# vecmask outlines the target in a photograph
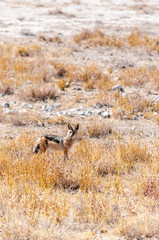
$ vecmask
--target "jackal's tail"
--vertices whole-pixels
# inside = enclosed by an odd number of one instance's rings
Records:
[[[33,149],[33,153],[36,153],[34,154],[38,153],[40,148],[38,142]]]

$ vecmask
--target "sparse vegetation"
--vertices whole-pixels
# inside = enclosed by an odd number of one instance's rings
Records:
[[[156,34],[152,35],[144,34],[138,30],[130,31],[123,34],[121,25],[116,34],[109,33],[106,26],[102,26],[103,32],[99,30],[85,30],[70,37],[65,37],[61,31],[49,36],[45,32],[27,39],[14,41],[6,39],[0,46],[0,125],[1,133],[0,156],[0,239],[38,239],[42,240],[63,239],[113,239],[158,239],[159,233],[159,143],[159,98],[158,94],[159,84],[159,70],[158,66],[159,40]],[[48,151],[46,153],[34,155],[33,148],[36,139],[46,133],[63,135],[66,123],[81,123],[76,141],[69,153],[69,159],[63,162],[63,153]],[[75,15],[57,9],[48,11],[46,17],[51,18],[58,15],[65,19],[75,18]],[[74,0],[70,4],[80,6],[82,2]],[[116,85],[122,85],[122,91],[112,88]],[[28,3],[41,9],[43,4]],[[104,118],[103,113],[110,113],[110,119]],[[141,55],[140,63],[135,60]],[[49,2],[45,5],[51,9]],[[63,4],[67,9],[68,3]]]
[[[113,130],[111,125],[110,127],[110,124],[106,123],[106,121],[100,121],[96,120],[98,121],[92,121],[88,126],[88,133],[91,138],[96,138],[105,137],[110,134],[112,134]]]
[[[38,101],[38,100],[42,101],[46,101],[47,99],[56,100],[58,97],[58,95],[55,89],[55,88],[54,84],[47,84],[39,86],[35,84],[35,85],[28,87],[25,89],[20,89],[19,94],[20,98],[24,100],[25,101]]]
[[[126,46],[127,47],[142,47],[146,48],[147,51],[157,51],[158,53],[159,49],[158,38],[154,38],[150,36],[141,34],[138,30],[135,30],[131,32],[128,36],[123,37],[119,37],[111,35],[110,36],[98,30],[91,31],[89,30],[84,30],[84,31],[80,33],[73,36],[74,41],[79,44],[83,44],[87,47],[92,46],[102,46],[113,47],[122,48]]]
[[[0,164],[1,174],[1,198],[1,214],[3,221],[4,236],[15,233],[21,238],[24,238],[28,233],[30,237],[39,236],[39,230],[43,232],[47,231],[47,238],[53,236],[52,230],[58,224],[63,225],[65,220],[69,218],[71,210],[74,223],[86,222],[92,225],[99,222],[107,226],[111,223],[112,228],[116,231],[116,226],[118,226],[118,233],[129,237],[133,234],[133,237],[150,234],[153,236],[158,233],[157,215],[152,216],[149,211],[148,202],[151,201],[151,208],[157,210],[158,188],[158,180],[157,176],[158,162],[158,150],[150,149],[146,144],[142,146],[138,140],[134,141],[130,139],[127,143],[118,142],[114,145],[106,146],[87,139],[79,141],[73,151],[74,153],[64,166],[62,162],[62,156],[60,152],[51,154],[35,155],[32,154],[32,147],[34,144],[34,137],[25,133],[15,140],[8,140],[7,144],[1,144],[0,150],[1,160]],[[143,208],[149,213],[149,217],[155,225],[153,229],[147,228],[145,232],[144,226],[137,230],[136,225],[143,215],[141,213]],[[51,227],[42,224],[38,219],[43,219],[46,223],[52,222]],[[36,226],[37,231],[27,233],[30,226]],[[154,167],[152,179],[149,174],[152,170],[152,163]],[[20,222],[25,218],[25,224],[21,225]],[[139,175],[130,173],[134,173],[139,169]],[[150,224],[148,217],[145,224]],[[128,224],[133,221],[134,226]],[[128,223],[125,225],[126,218]],[[70,191],[75,192],[72,195]],[[9,200],[5,201],[6,197]]]

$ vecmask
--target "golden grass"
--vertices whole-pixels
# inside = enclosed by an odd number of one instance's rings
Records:
[[[91,122],[88,126],[87,130],[90,137],[92,138],[96,138],[105,137],[110,134],[112,134],[113,130],[112,126],[109,124],[105,122],[107,121],[102,120],[100,121],[91,121]]]
[[[58,81],[58,85],[61,90],[64,90],[65,86],[65,82],[70,82],[68,83],[79,81],[83,83],[85,90],[87,90],[95,88],[106,90],[110,90],[111,86],[110,76],[107,74],[103,73],[99,66],[95,63],[92,64],[87,66],[77,66],[72,64],[68,64],[59,62],[54,62],[52,63],[55,69],[55,76],[61,79]]]
[[[128,68],[124,70],[121,71],[120,76],[121,80],[123,85],[128,86],[143,87],[149,84],[150,85],[149,88],[152,89],[150,88],[158,89],[159,87],[159,69],[155,68],[151,70],[147,69],[144,67],[140,67],[138,68]]]
[[[129,35],[121,37],[119,37],[112,35],[109,36],[109,35],[103,33],[99,30],[89,31],[91,30],[84,30],[84,31],[80,33],[73,36],[73,40],[77,43],[79,44],[83,44],[87,47],[94,46],[102,46],[113,47],[122,48],[126,46],[127,47],[144,47],[148,52],[155,51],[159,52],[159,47],[158,38],[155,38],[148,35],[145,35],[141,33],[137,30],[132,31]]]
[[[109,37],[109,36],[104,34],[100,31],[98,30],[94,30],[96,31],[92,32],[88,30],[84,30],[82,33],[74,35],[73,38],[75,42],[79,44],[82,43],[87,43],[87,46],[96,46],[100,45],[101,46],[116,47],[120,48],[122,45],[121,39],[119,37],[118,39],[114,36]]]
[[[26,45],[10,44],[1,44],[0,47],[1,51],[0,66],[1,70],[0,77],[1,82],[0,87],[0,92],[6,94],[10,94],[14,93],[16,89],[22,87],[30,85],[42,85],[48,82],[56,82],[60,89],[65,90],[66,83],[77,82],[81,82],[85,90],[88,90],[96,88],[101,90],[108,91],[111,89],[113,83],[112,70],[108,69],[108,74],[104,73],[100,67],[95,63],[90,64],[85,66],[66,63],[62,61],[58,61],[52,60],[54,57],[45,52],[39,45],[35,44]],[[149,70],[144,67],[139,67],[137,68],[127,68],[121,71],[120,74],[121,83],[125,86],[130,86],[141,87],[149,85],[149,89],[153,85],[157,90],[159,87],[159,72],[158,68],[154,68]]]
[[[0,60],[0,65],[1,71],[0,75],[1,83],[1,88],[14,88],[19,87],[25,85],[23,84],[27,85],[29,81],[32,83],[41,83],[45,81],[46,81],[47,76],[46,72],[47,66],[44,59],[43,52],[39,46],[35,44],[26,46],[22,46],[17,44],[10,44],[6,45],[4,44],[0,46],[1,51]],[[36,65],[35,63],[36,60]]]
[[[55,100],[60,96],[57,93],[56,89],[55,91],[55,85],[53,84],[45,84],[47,83],[38,85],[36,84],[32,86],[28,87],[24,89],[20,89],[19,92],[19,96],[22,100],[27,101],[46,101],[48,99]]]
[[[90,124],[86,123],[85,126],[81,126],[78,140],[70,152],[70,159],[63,163],[62,152],[48,152],[44,154],[33,155],[32,151],[37,136],[27,133],[22,133],[18,139],[1,141],[0,150],[0,219],[0,238],[5,239],[62,239],[72,239],[76,234],[76,239],[87,239],[98,238],[98,234],[102,237],[110,235],[124,236],[126,238],[157,237],[159,233],[158,201],[159,197],[159,154],[157,145],[151,146],[136,138],[125,139],[103,120],[99,122],[94,121]],[[0,92],[8,95],[18,91],[22,100],[36,101],[57,99],[56,84],[64,91],[67,83],[80,82],[86,91],[96,87],[99,93],[96,100],[108,107],[113,108],[113,117],[122,118],[125,114],[132,120],[132,116],[142,112],[145,119],[153,118],[159,123],[158,115],[154,116],[154,112],[159,112],[159,104],[136,93],[128,95],[124,93],[109,91],[112,86],[112,69],[108,69],[109,74],[105,74],[96,63],[85,66],[53,61],[49,57],[37,44],[25,45],[12,44],[8,45],[0,44],[0,77],[1,83]],[[125,69],[120,72],[120,80],[124,86],[142,87],[150,83],[158,89],[159,85],[158,68],[149,70],[144,67],[134,69]],[[93,46],[102,45],[110,47],[123,47],[123,38],[109,37],[99,31],[93,32],[86,31],[81,35],[75,37],[76,43],[83,43]],[[42,124],[45,120],[31,112],[27,115],[14,113],[10,116],[5,115],[1,107],[0,116],[0,122],[10,123],[17,127],[26,124],[38,125],[39,118]],[[133,32],[125,40],[129,47],[144,47],[150,51],[158,51],[155,42],[137,32]],[[63,125],[72,119],[61,116],[47,119],[47,124]],[[75,102],[80,104],[83,95],[75,95]],[[53,40],[60,44],[59,39]],[[45,41],[52,41],[50,38]]]
[[[158,232],[158,207],[157,203],[159,194],[158,183],[158,173],[159,169],[158,158],[158,147],[149,148],[146,144],[141,144],[138,139],[131,139],[121,142],[116,141],[113,145],[108,146],[92,141],[88,138],[80,141],[74,146],[70,153],[70,159],[64,165],[61,152],[32,155],[32,150],[35,143],[35,137],[24,132],[19,138],[2,143],[0,149],[0,179],[1,225],[3,230],[0,234],[4,239],[14,236],[14,239],[23,239],[27,237],[38,239],[51,239],[57,235],[58,231],[55,231],[57,225],[62,229],[67,229],[80,224],[88,224],[102,233],[107,232],[128,237],[155,236]],[[153,225],[151,229],[148,224]],[[141,226],[137,229],[138,224]]]

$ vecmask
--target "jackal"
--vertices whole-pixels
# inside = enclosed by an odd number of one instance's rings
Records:
[[[74,143],[75,139],[74,137],[77,132],[79,128],[79,124],[78,124],[74,127],[72,127],[69,123],[67,124],[68,130],[67,135],[65,136],[58,136],[50,134],[46,134],[39,138],[38,139],[36,144],[33,150],[34,154],[35,153],[41,152],[39,153],[45,152],[48,148],[48,147],[53,149],[56,150],[62,150],[64,153],[64,161],[65,161],[67,157],[68,160],[68,151]]]

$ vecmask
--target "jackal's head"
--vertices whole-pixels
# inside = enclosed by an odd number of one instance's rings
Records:
[[[77,132],[79,128],[79,123],[73,127],[68,123],[67,125],[68,129],[68,135],[72,138]]]

